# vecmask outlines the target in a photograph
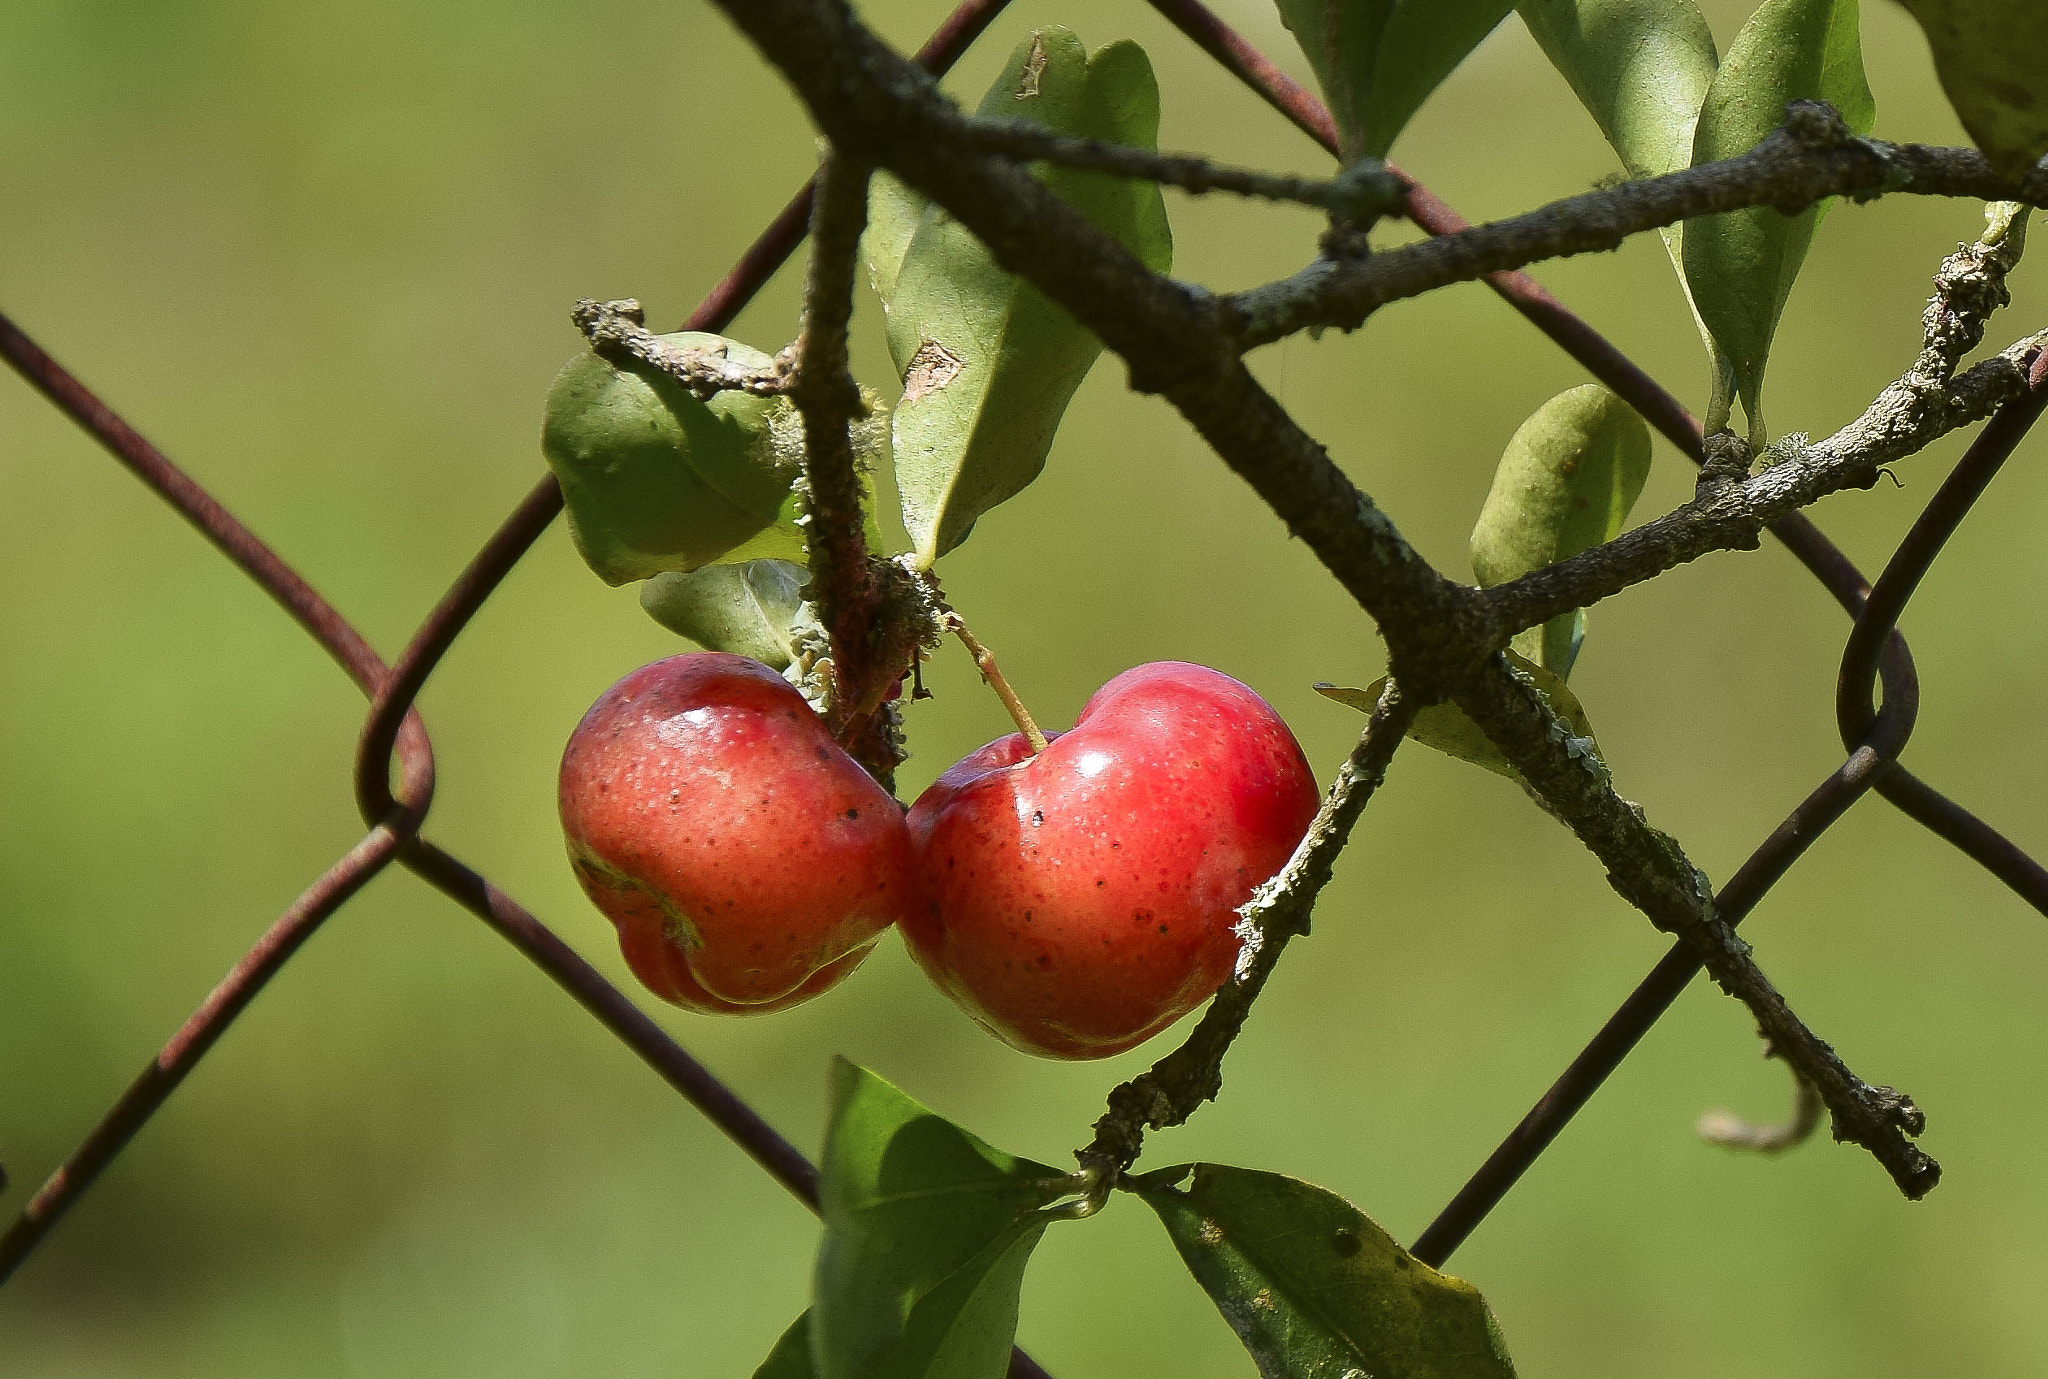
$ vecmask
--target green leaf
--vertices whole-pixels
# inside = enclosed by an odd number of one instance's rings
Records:
[[[1517,7],[1531,34],[1586,108],[1632,178],[1649,178],[1682,169],[1691,164],[1695,123],[1717,67],[1713,35],[1693,0],[1519,0]]]
[[[1443,753],[1519,782],[1520,776],[1474,722],[1453,703],[1444,702],[1419,710],[1405,736]],[[1583,706],[1560,678],[1511,649],[1503,652],[1510,664],[1527,676],[1568,729],[1567,749],[1598,762],[1601,757]],[[1362,690],[1322,683],[1313,686],[1319,694],[1366,713],[1371,713],[1386,685],[1386,676]]]
[[[1900,0],[1926,32],[1941,85],[1970,136],[2001,174],[2021,177],[2048,149],[2048,8],[2038,0]]]
[[[1558,395],[1541,406],[1517,431],[1506,448],[1470,541],[1471,563],[1481,587],[1492,587],[1617,537],[1648,476],[1652,443],[1646,423],[1623,400],[1599,384],[1587,384]],[[1563,679],[1569,676],[1583,636],[1584,612],[1578,609],[1517,635],[1513,649]]]
[[[1099,341],[1041,293],[998,268],[985,245],[949,215],[891,178],[878,178],[870,195],[871,224],[864,240],[871,282],[887,309],[887,341],[905,388],[893,421],[897,481],[906,525],[921,569],[960,543],[980,516],[1025,488],[1040,472],[1067,404],[1102,348]],[[979,108],[983,116],[1034,122],[1065,133],[1156,149],[1158,90],[1148,59],[1134,42],[1113,43],[1089,55],[1071,31],[1050,25],[1024,40]],[[1151,182],[1067,169],[1047,169],[1039,174],[1050,188],[1160,273],[1171,266],[1171,236],[1159,187]]]
[[[562,369],[547,399],[541,446],[562,487],[573,541],[593,570],[614,586],[672,570],[689,571],[738,551],[742,557],[804,555],[791,487],[801,472],[801,424],[788,400],[725,390],[702,402],[668,374],[636,360],[621,366],[588,351]],[[681,348],[723,348],[728,357],[748,367],[768,369],[771,358],[740,343],[693,332],[660,337]]]
[[[1348,165],[1363,157],[1382,158],[1426,99],[1513,8],[1513,0],[1276,0],[1280,17],[1294,34],[1317,77],[1338,128],[1340,159]]]
[[[1023,1268],[1048,1219],[1040,1210],[1059,1193],[1060,1171],[999,1151],[930,1111],[875,1075],[839,1058],[832,1073],[833,1108],[820,1175],[820,1210],[826,1230],[816,1265],[811,1354],[819,1379],[998,1379],[1006,1367],[1014,1333]]]
[[[1782,122],[1788,101],[1817,98],[1837,107],[1855,134],[1869,133],[1876,109],[1862,69],[1856,0],[1765,0],[1739,32],[1706,96],[1695,133],[1693,163],[1698,165],[1745,153]],[[1727,424],[1729,383],[1742,399],[1753,446],[1760,451],[1769,440],[1762,411],[1763,379],[1771,342],[1785,303],[1828,203],[1789,217],[1765,206],[1706,217],[1689,223],[1683,245],[1685,272],[1697,310],[1721,351],[1714,398],[1706,419],[1709,432]]]
[[[885,169],[877,169],[870,178],[868,221],[863,233],[862,251],[868,270],[870,287],[886,305],[894,302],[898,277],[909,246],[931,202]]]
[[[806,1309],[781,1336],[767,1357],[754,1373],[753,1379],[813,1379],[815,1372],[812,1366],[810,1344],[810,1312]]]
[[[1024,1270],[1048,1222],[1042,1215],[1015,1222],[916,1303],[903,1329],[902,1338],[886,1357],[865,1373],[864,1379],[998,1379],[1007,1373],[1017,1325]]]
[[[802,566],[779,559],[715,564],[689,573],[664,572],[644,582],[640,595],[641,606],[661,625],[709,649],[747,656],[781,672],[794,660],[790,630],[809,572]]]
[[[1718,66],[1712,33],[1693,0],[1518,0],[1517,8],[1536,41],[1594,119],[1631,178],[1650,178],[1686,168],[1691,165],[1696,121]],[[1683,225],[1660,228],[1669,255],[1684,288]]]
[[[1188,1167],[1144,1175],[1141,1194],[1158,1214],[1186,1264],[1250,1351],[1264,1379],[1335,1379],[1366,1374],[1375,1379],[1504,1379],[1515,1374],[1496,1322],[1481,1295],[1467,1283],[1423,1265],[1347,1200],[1316,1185],[1280,1175],[1205,1163],[1192,1166],[1192,1181],[1185,1190],[1167,1184],[1187,1175]]]

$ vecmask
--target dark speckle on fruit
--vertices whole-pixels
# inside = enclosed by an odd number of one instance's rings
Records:
[[[998,740],[951,767],[910,809],[911,829],[936,892],[935,924],[904,929],[921,964],[964,1009],[1018,1049],[1058,1058],[1100,1057],[1125,1051],[1200,1003],[1229,975],[1239,945],[1231,923],[1250,886],[1232,887],[1233,873],[1256,879],[1280,868],[1315,810],[1314,781],[1277,717],[1248,690],[1216,672],[1177,662],[1128,671],[1093,697],[1081,723],[1050,752],[1030,758],[1014,736]],[[1126,828],[1133,828],[1129,858],[1100,855],[1123,849]]]
[[[615,923],[628,965],[657,995],[690,1009],[731,1013],[769,1011],[815,995],[846,974],[914,896],[915,861],[907,831],[893,829],[897,812],[864,771],[842,752],[786,680],[758,663],[716,652],[675,656],[633,672],[587,713],[564,756],[559,794],[573,859],[588,850],[606,871],[633,879],[632,894],[579,867],[579,881]]]

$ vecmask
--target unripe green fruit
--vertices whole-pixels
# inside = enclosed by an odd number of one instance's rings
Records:
[[[619,364],[588,350],[565,366],[549,392],[542,434],[542,450],[561,484],[574,543],[595,572],[614,586],[668,571],[691,571],[747,546],[746,556],[802,557],[801,540],[795,536],[792,486],[801,473],[801,424],[788,400],[727,389],[701,401],[672,376],[635,359]],[[742,367],[768,371],[773,359],[745,345],[708,334],[685,332],[657,338],[679,349],[717,350]]]

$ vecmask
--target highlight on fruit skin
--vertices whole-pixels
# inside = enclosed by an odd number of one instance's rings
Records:
[[[684,1008],[712,1013],[762,1013],[788,1007],[829,988],[856,967],[885,929],[909,911],[919,890],[914,859],[900,805],[833,741],[798,691],[765,665],[734,655],[706,651],[669,657],[628,674],[598,699],[571,736],[562,763],[557,796],[570,858],[585,893],[614,924],[626,962],[650,991]]]
[[[912,955],[940,989],[998,1038],[1025,1052],[1067,1060],[1111,1056],[1142,1043],[1208,999],[1231,973],[1241,944],[1233,928],[1238,907],[1284,866],[1314,817],[1320,797],[1300,747],[1277,713],[1252,690],[1218,671],[1185,663],[1160,661],[1116,676],[1090,699],[1075,726],[1034,757],[1020,733],[993,741],[949,768],[914,804],[907,819],[921,866],[926,902],[900,923]]]

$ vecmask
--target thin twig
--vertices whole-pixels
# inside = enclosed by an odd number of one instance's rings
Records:
[[[2048,362],[2038,357],[2029,377],[2030,395],[2007,406],[1979,435],[1879,578],[1882,601],[1838,552],[1828,561],[1816,534],[1799,536],[1804,557],[1857,622],[1844,655],[1837,711],[1849,757],[1776,828],[1715,896],[1716,911],[1730,927],[1740,922],[1804,852],[1865,792],[1874,789],[1998,876],[2037,909],[2048,915],[2048,873],[2002,836],[1895,764],[1912,728],[1919,691],[1905,642],[1893,626],[1936,551],[2048,403]],[[1675,945],[1449,1202],[1411,1249],[1418,1259],[1440,1268],[1545,1149],[1696,975],[1701,964],[1687,943]],[[1873,706],[1873,679],[1882,676],[1883,710]]]
[[[1529,275],[1513,270],[1485,274],[1486,284],[1576,361],[1638,411],[1652,427],[1695,460],[1700,452],[1699,426],[1686,407],[1619,349]],[[1151,6],[1205,52],[1334,157],[1338,148],[1335,122],[1319,98],[1296,83],[1199,0],[1150,0]],[[1404,211],[1412,222],[1434,237],[1458,233],[1472,227],[1463,217],[1393,162],[1383,166],[1404,184]]]
[[[867,699],[872,665],[869,641],[881,595],[864,535],[863,495],[856,464],[852,426],[866,411],[849,367],[848,340],[860,237],[866,223],[869,168],[828,151],[820,168],[813,210],[811,259],[791,397],[804,418],[807,510],[804,520],[810,580],[806,595],[816,604],[830,640],[832,703],[828,726],[845,741],[851,734],[854,707]],[[892,773],[896,759],[875,759],[872,743],[848,742],[849,750],[880,778]]]
[[[1354,749],[1336,776],[1305,836],[1281,872],[1261,886],[1240,910],[1236,931],[1242,943],[1234,970],[1185,1042],[1144,1073],[1110,1092],[1107,1113],[1095,1123],[1095,1139],[1075,1155],[1084,1167],[1103,1167],[1109,1180],[1137,1160],[1146,1130],[1179,1125],[1222,1088],[1221,1064],[1291,937],[1307,932],[1310,914],[1358,817],[1375,792],[1418,707],[1389,679]]]
[[[2048,344],[2048,331],[2022,340],[1943,385],[1910,373],[1886,387],[1861,415],[1826,440],[1793,447],[1763,471],[1740,482],[1709,485],[1695,499],[1604,544],[1484,591],[1480,596],[1497,619],[1495,635],[1503,639],[1575,608],[1583,607],[1714,551],[1755,548],[1763,528],[1836,491],[1871,487],[1882,467],[1913,454],[1952,431],[1983,420],[2026,391],[2028,368]]]
[[[1819,1084],[1844,1133],[1873,1150],[1906,1192],[1917,1196],[1934,1182],[1935,1166],[1899,1136],[1919,1120],[1906,1099],[1862,1083],[1794,1016],[1725,928],[1716,929],[1704,882],[1672,841],[1649,827],[1601,781],[1587,783],[1582,760],[1534,693],[1495,655],[1477,594],[1440,576],[1244,369],[1223,313],[1206,294],[1160,278],[1019,168],[996,165],[958,146],[960,116],[919,73],[865,29],[841,0],[716,0],[788,78],[835,143],[893,171],[938,202],[989,245],[1002,265],[1023,275],[1125,357],[1133,388],[1163,393],[1311,548],[1381,628],[1395,678],[1420,705],[1455,690],[1460,704],[1602,859],[1621,892],[1654,920],[1696,945],[1798,1067]],[[1806,125],[1839,130],[1839,118],[1818,110],[1800,125],[1807,143],[1826,143]],[[1429,243],[1485,238],[1483,229]],[[1764,201],[1791,195],[1778,187]]]
[[[1989,317],[2011,301],[2004,280],[2022,255],[2030,208],[2009,202],[1994,202],[1986,207],[1987,229],[1974,244],[1958,247],[1958,252],[1944,260],[1934,277],[1936,290],[1923,316],[1923,351],[1910,375],[1938,387],[1947,385],[1963,357],[1980,343]]]
[[[1815,102],[1793,102],[1785,124],[1748,152],[1729,159],[1560,200],[1519,216],[1359,258],[1319,259],[1289,278],[1233,295],[1225,301],[1240,348],[1249,349],[1311,327],[1355,328],[1381,306],[1444,286],[1551,259],[1614,249],[1635,234],[1695,217],[1763,205],[1792,214],[1833,195],[1866,200],[1885,194],[1956,196],[2041,204],[2048,199],[2048,170],[2037,170],[2020,180],[2001,177],[1977,151],[1853,138],[1836,111]]]
[[[1701,960],[1689,943],[1677,942],[1448,1203],[1410,1248],[1417,1259],[1439,1268],[1516,1183],[1701,970]],[[1902,637],[1890,643],[1896,653],[1884,662],[1885,703],[1881,716],[1845,762],[1802,801],[1736,871],[1714,898],[1715,914],[1731,929],[1740,922],[1834,822],[1888,770],[1910,733],[1918,698]]]
[[[1377,160],[1361,160],[1335,179],[1312,179],[1223,166],[1198,156],[1166,154],[1133,146],[1062,134],[1030,122],[969,116],[962,123],[962,141],[1003,157],[1047,162],[1174,186],[1195,196],[1216,190],[1279,202],[1298,203],[1351,219],[1367,219],[1400,210],[1407,188]]]
[[[644,363],[674,378],[702,401],[722,391],[740,391],[761,397],[790,392],[790,360],[786,354],[777,359],[775,367],[765,371],[746,367],[731,361],[723,347],[681,348],[645,330],[643,308],[635,298],[600,302],[593,299],[580,299],[572,309],[572,319],[598,354],[615,361],[632,360]]]
[[[1865,1083],[1793,1011],[1755,962],[1749,946],[1717,910],[1708,882],[1671,837],[1651,827],[1640,810],[1615,793],[1598,759],[1556,752],[1554,744],[1570,740],[1570,731],[1532,684],[1499,657],[1503,673],[1476,675],[1455,697],[1524,778],[1606,867],[1609,883],[1657,927],[1683,941],[1720,987],[1746,1004],[1765,1035],[1799,1074],[1814,1084],[1833,1114],[1836,1138],[1860,1144],[1882,1164],[1905,1196],[1917,1199],[1937,1184],[1940,1166],[1907,1139],[1924,1130],[1924,1118],[1909,1098],[1892,1089]]]
[[[949,609],[943,615],[945,630],[956,636],[970,652],[985,683],[995,692],[1028,744],[1032,754],[1044,751],[1049,744],[1047,738],[1001,671],[993,653],[973,635],[959,615]]]
[[[722,332],[808,235],[815,187],[814,178],[804,184],[693,311],[682,329]],[[918,51],[913,59],[935,77],[946,74],[976,39],[1007,7],[1009,0],[962,0]]]
[[[1647,1002],[1633,999],[1492,1157],[1415,1247],[1424,1261],[1438,1266],[1571,1116],[1696,969],[1680,948],[1671,959],[1685,973],[1663,988],[1670,995]],[[1487,274],[1485,281],[1697,463],[1702,457],[1700,426],[1682,404],[1527,275],[1512,271]],[[1877,774],[1877,788],[1890,802],[1983,865],[2043,913],[2048,913],[2048,872],[2006,838],[1895,764]],[[1335,122],[1314,95],[1299,86],[1197,0],[1151,0],[1155,9],[1329,152],[1336,152]],[[1832,817],[1819,795],[1841,793],[1833,780],[1770,838],[1751,863],[1782,859],[1767,872],[1746,864],[1716,901],[1733,923]],[[1776,519],[1768,528],[1853,615],[1858,615],[1869,586],[1854,566],[1810,520],[1796,511]],[[1409,217],[1434,236],[1470,228],[1455,212],[1410,178]],[[1903,637],[1891,631],[1885,673],[1887,708],[1912,685],[1910,658]],[[1860,732],[1844,719],[1844,745],[1855,749]]]

